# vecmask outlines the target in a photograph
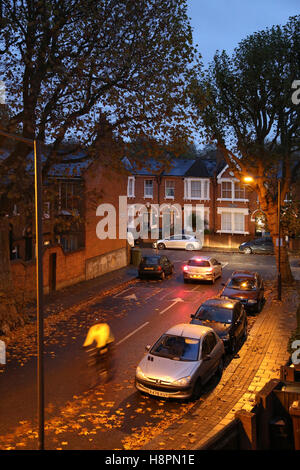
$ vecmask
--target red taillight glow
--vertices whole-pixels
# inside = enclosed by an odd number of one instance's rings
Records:
[[[162,267],[160,266],[158,266],[158,271],[161,271],[162,269]]]
[[[188,266],[186,264],[184,267],[183,265],[183,270],[186,271],[188,270]]]

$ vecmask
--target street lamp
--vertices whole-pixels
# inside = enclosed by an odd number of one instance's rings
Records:
[[[281,222],[280,218],[281,210],[281,181],[279,177],[278,179],[278,212],[277,216],[278,224],[278,266],[277,287],[277,298],[280,302],[281,300],[281,290],[282,285],[281,276]],[[243,177],[243,181],[246,183],[250,184],[254,182],[255,177],[249,176],[251,175],[247,175]]]
[[[8,138],[25,143],[28,145],[33,147],[34,155],[35,199],[35,214],[36,236],[36,281],[37,303],[37,342],[38,346],[37,357],[37,380],[38,402],[38,450],[44,450],[44,374],[43,351],[44,347],[43,320],[43,276],[42,253],[42,171],[41,164],[40,145],[36,140],[29,139],[2,131],[0,129],[0,134]]]

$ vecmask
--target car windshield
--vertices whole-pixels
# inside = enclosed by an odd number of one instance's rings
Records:
[[[195,318],[200,320],[203,321],[216,322],[225,324],[229,324],[232,323],[233,310],[230,308],[221,307],[212,305],[204,305],[206,306],[201,306],[197,312]]]
[[[155,257],[143,257],[141,262],[144,264],[150,265],[154,265],[159,264],[159,258]]]
[[[243,278],[233,278],[229,281],[228,286],[229,288],[241,290],[245,291],[249,291],[256,290],[256,284],[255,279]]]
[[[151,349],[150,353],[156,356],[163,357],[175,360],[182,361],[198,361],[199,346],[200,340],[196,339],[181,337],[183,336],[168,335],[166,334],[161,337],[155,345]]]
[[[205,260],[198,259],[200,260],[189,260],[188,263],[189,266],[208,267],[210,267],[210,265],[209,261]]]

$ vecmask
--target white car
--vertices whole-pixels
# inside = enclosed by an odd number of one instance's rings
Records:
[[[209,280],[214,283],[216,279],[222,276],[222,264],[214,258],[209,256],[193,256],[183,267],[183,276],[184,282],[188,282],[190,280]]]
[[[153,248],[163,249],[167,248],[168,249],[174,248],[177,249],[196,250],[200,250],[202,247],[202,243],[195,237],[191,235],[175,235],[158,240],[152,244]]]
[[[212,328],[201,325],[189,324],[182,323],[172,327],[164,334],[159,339],[152,348],[148,345],[146,349],[147,353],[140,362],[136,370],[135,385],[138,390],[144,393],[160,397],[185,399],[186,398],[198,398],[202,392],[202,387],[214,374],[218,373],[221,375],[223,368],[223,360],[225,352],[223,342],[214,331]]]

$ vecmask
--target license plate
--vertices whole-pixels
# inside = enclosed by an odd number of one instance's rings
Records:
[[[168,394],[164,392],[153,390],[147,389],[150,394],[161,397],[165,397],[165,398],[169,397],[169,394]]]
[[[206,276],[203,275],[192,275],[193,278],[202,278]]]

